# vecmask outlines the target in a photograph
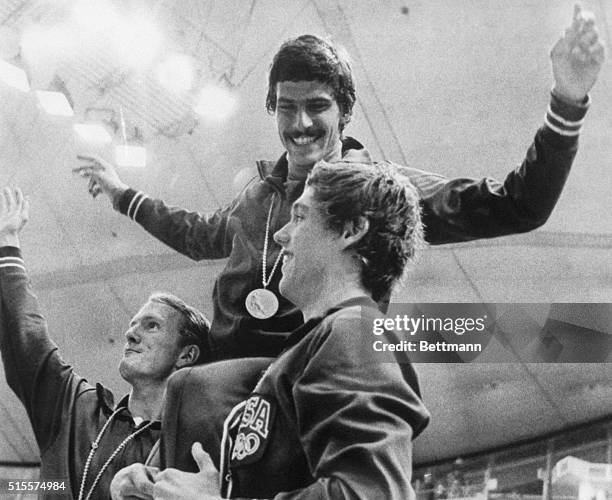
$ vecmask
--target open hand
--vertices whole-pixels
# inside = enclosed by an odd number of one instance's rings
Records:
[[[561,97],[571,101],[582,102],[593,86],[598,76],[605,58],[604,47],[599,38],[592,12],[583,11],[579,5],[575,5],[572,23],[551,50],[551,56],[553,75],[555,80],[554,91]]]
[[[0,194],[0,237],[4,239],[11,237],[15,238],[27,222],[29,217],[29,202],[23,195],[19,188],[14,188],[5,187]]]

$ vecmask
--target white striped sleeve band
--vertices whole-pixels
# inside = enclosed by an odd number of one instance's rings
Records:
[[[564,136],[579,136],[585,118],[575,121],[568,120],[553,111],[550,105],[544,118],[545,124],[551,129],[557,133]]]
[[[134,221],[136,221],[137,214],[140,207],[142,203],[147,197],[142,191],[138,191],[134,196],[131,201],[128,207],[127,212],[127,216],[131,218]]]
[[[26,270],[24,261],[18,257],[2,257],[0,260],[0,268],[6,268],[13,267],[21,269],[25,272]]]

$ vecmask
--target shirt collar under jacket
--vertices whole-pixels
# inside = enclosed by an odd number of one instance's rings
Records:
[[[96,391],[100,405],[108,416],[121,407],[124,411],[119,412],[115,418],[135,422],[128,408],[129,394],[124,395],[115,407],[113,394],[99,383],[96,383]],[[152,430],[157,430],[161,429],[161,421],[157,420],[151,427]],[[139,427],[150,422],[145,420],[135,427]]]

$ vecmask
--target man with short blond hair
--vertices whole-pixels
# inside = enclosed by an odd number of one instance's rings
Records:
[[[173,295],[165,293],[153,294],[131,320],[125,335],[126,341],[118,372],[131,387],[130,392],[116,404],[113,394],[101,384],[91,385],[61,358],[57,347],[49,337],[46,324],[36,297],[33,293],[20,247],[19,234],[28,219],[28,204],[20,190],[5,188],[0,194],[0,347],[7,383],[25,406],[41,456],[41,481],[50,480],[58,484],[58,489],[41,492],[47,498],[108,499],[110,482],[116,471],[132,463],[146,461],[160,435],[160,415],[168,377],[178,369],[206,360],[209,355],[208,340],[209,322],[201,313]]]

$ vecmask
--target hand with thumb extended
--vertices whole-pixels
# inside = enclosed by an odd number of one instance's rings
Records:
[[[215,467],[211,459],[209,454],[205,452],[200,442],[194,442],[191,449],[193,458],[197,465],[200,472],[214,473],[214,476],[218,484],[218,472]]]
[[[199,473],[190,473],[171,468],[166,469],[156,474],[154,478],[155,482],[154,495],[154,499],[198,500],[220,500],[220,496],[219,473],[215,467],[210,457],[199,442],[195,442],[192,446],[192,456],[198,467]]]

